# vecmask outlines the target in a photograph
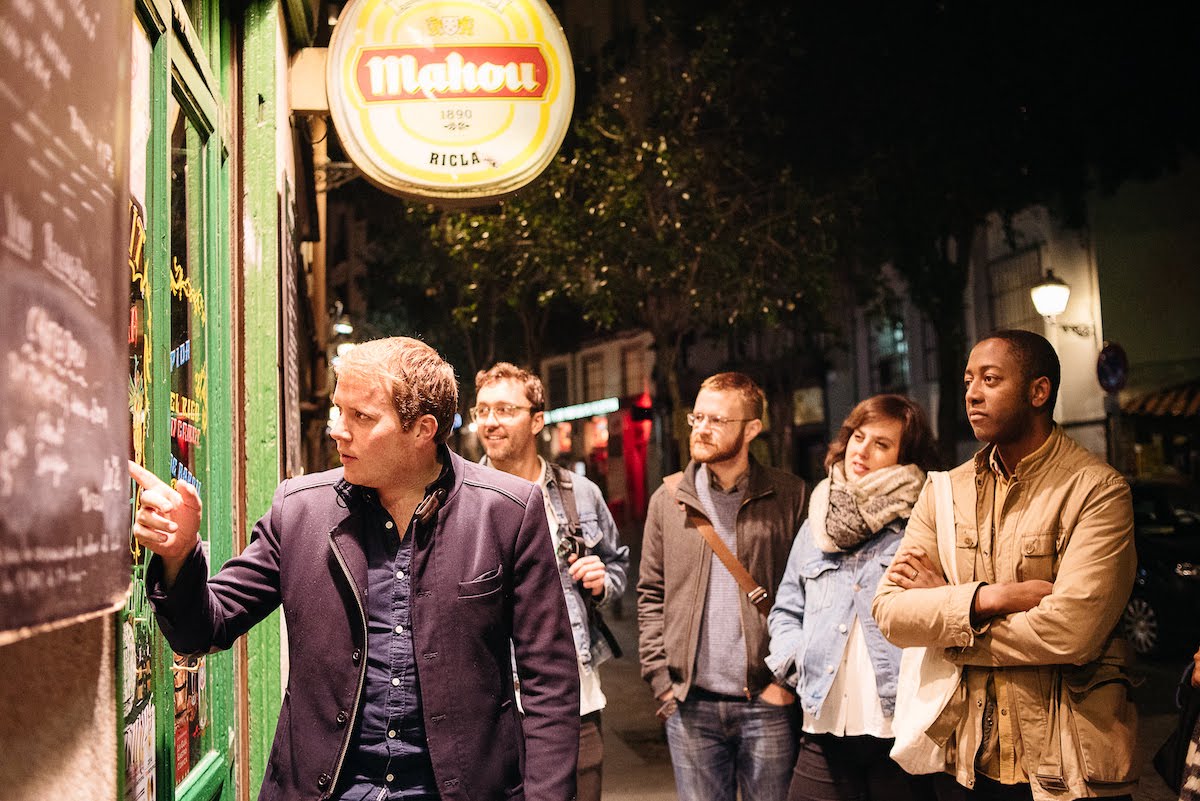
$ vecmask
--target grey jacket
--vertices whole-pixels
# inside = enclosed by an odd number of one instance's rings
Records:
[[[690,461],[683,474],[675,499],[664,485],[651,496],[644,530],[638,590],[639,655],[642,674],[656,697],[670,689],[679,700],[685,699],[691,687],[713,553],[698,531],[687,523],[684,504],[702,518],[704,514],[694,486],[698,464]],[[805,481],[787,472],[763,466],[751,457],[747,490],[736,520],[736,554],[753,578],[773,596],[782,580],[793,541],[807,511]],[[746,695],[755,696],[774,680],[765,660],[770,647],[766,620],[744,595],[739,608],[747,651]]]

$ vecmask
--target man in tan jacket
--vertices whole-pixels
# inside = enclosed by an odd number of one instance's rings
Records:
[[[951,471],[959,584],[947,586],[938,556],[934,501],[928,488],[918,501],[897,555],[879,587],[872,609],[883,634],[896,645],[939,647],[964,670],[957,692],[927,733],[937,741],[948,740],[945,773],[938,778],[941,799],[1074,799],[1099,796],[1128,798],[1136,778],[1136,712],[1129,696],[1128,649],[1116,630],[1136,571],[1130,490],[1122,475],[1068,438],[1051,419],[1061,374],[1053,347],[1037,333],[1009,330],[994,333],[974,346],[965,373],[965,406],[974,433],[986,446],[970,461]]]

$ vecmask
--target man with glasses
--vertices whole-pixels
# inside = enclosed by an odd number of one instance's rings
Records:
[[[486,453],[482,463],[539,485],[558,562],[560,584],[566,600],[579,667],[580,691],[580,735],[577,768],[577,796],[580,801],[600,801],[603,751],[600,716],[606,700],[600,686],[598,666],[615,654],[598,610],[623,594],[629,560],[628,547],[620,546],[618,529],[598,487],[592,481],[546,462],[537,452],[537,437],[544,428],[545,393],[541,380],[530,372],[503,361],[476,375],[476,405],[470,410],[478,438]]]
[[[762,465],[749,455],[749,444],[763,429],[764,394],[755,382],[743,373],[726,372],[705,379],[689,416],[691,460],[682,473],[667,477],[651,499],[643,537],[638,593],[639,651],[642,674],[661,704],[658,715],[664,720],[679,796],[694,801],[735,801],[740,790],[742,801],[781,801],[785,798],[796,756],[797,709],[792,692],[777,684],[765,663],[769,642],[765,613],[782,578],[793,540],[806,513],[806,486],[800,478]],[[716,537],[757,586],[749,595],[705,538]]]

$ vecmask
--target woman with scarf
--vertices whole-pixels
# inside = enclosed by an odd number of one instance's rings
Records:
[[[905,801],[932,797],[927,778],[907,775],[889,756],[900,650],[884,639],[871,616],[871,602],[877,585],[897,549],[915,501],[936,458],[932,433],[922,409],[908,397],[878,394],[858,404],[847,417],[824,459],[828,475],[812,492],[808,516],[797,536],[769,619],[770,653],[766,661],[781,685],[794,686],[804,715],[800,749],[789,791],[789,801]]]

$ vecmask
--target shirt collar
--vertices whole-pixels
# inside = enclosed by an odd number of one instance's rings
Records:
[[[738,476],[734,483],[733,487],[727,489],[723,487],[720,481],[714,472],[708,469],[707,464],[701,464],[698,473],[700,480],[707,480],[711,491],[730,495],[737,494],[744,494],[748,486],[750,470],[748,469]]]
[[[1061,427],[1055,424],[1046,440],[1034,451],[1028,454],[1010,469],[1003,463],[998,450],[993,444],[989,446],[986,453],[987,465],[999,480],[1010,481],[1016,479],[1018,475],[1026,476],[1044,462],[1050,451],[1056,446]]]

